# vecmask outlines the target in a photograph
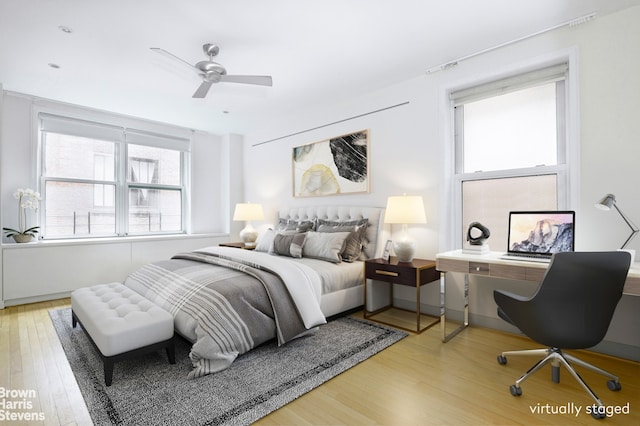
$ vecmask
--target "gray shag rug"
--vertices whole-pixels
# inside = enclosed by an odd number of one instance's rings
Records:
[[[234,425],[249,424],[277,409],[407,336],[404,332],[367,321],[349,317],[338,318],[320,327],[315,334],[294,340],[279,348],[273,343],[268,343],[238,357],[229,369],[193,380],[186,379],[191,366],[188,356],[190,345],[182,339],[177,339],[175,365],[169,364],[164,350],[115,364],[112,386],[105,387],[102,362],[79,324],[74,330],[71,326],[71,309],[50,310],[51,318],[95,425]]]

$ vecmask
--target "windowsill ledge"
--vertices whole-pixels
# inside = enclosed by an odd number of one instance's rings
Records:
[[[39,247],[74,246],[83,245],[115,244],[126,243],[149,242],[192,239],[217,238],[222,238],[229,237],[229,233],[201,233],[197,234],[183,234],[161,235],[134,236],[116,237],[92,238],[64,239],[39,240],[27,243],[3,242],[1,245],[2,249],[17,249]]]

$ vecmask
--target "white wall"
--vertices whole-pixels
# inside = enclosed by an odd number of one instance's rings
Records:
[[[428,225],[413,228],[412,233],[419,240],[418,257],[432,258],[439,252],[456,247],[450,236],[453,213],[448,175],[451,166],[449,116],[444,97],[447,89],[463,83],[469,83],[570,51],[578,52],[579,108],[577,127],[580,150],[577,190],[570,207],[578,212],[576,243],[578,250],[608,250],[618,248],[630,232],[615,212],[603,213],[592,206],[606,193],[614,193],[624,211],[638,223],[640,219],[640,198],[638,194],[640,146],[640,121],[637,116],[640,109],[640,58],[637,41],[640,37],[640,6],[574,27],[566,27],[470,59],[450,70],[421,76],[386,89],[345,102],[313,107],[284,116],[267,116],[252,133],[245,135],[245,192],[252,201],[264,203],[268,217],[274,217],[276,209],[284,205],[324,204],[328,203],[385,206],[387,196],[405,193],[423,195],[426,203]],[[367,194],[298,199],[292,197],[291,151],[293,147],[362,129],[370,129],[371,192]],[[631,326],[640,310],[640,297],[623,296],[606,339],[609,346],[605,350],[640,359],[640,335]],[[471,318],[485,325],[503,327],[495,314],[492,290],[497,287],[529,292],[535,288],[530,284],[501,281],[478,281],[471,284]],[[459,309],[462,295],[461,277],[452,274],[448,298],[453,309]],[[404,102],[410,104],[324,127],[317,127]],[[432,306],[438,303],[437,288],[426,289],[421,302]],[[407,301],[414,297],[412,291],[400,291],[398,297]],[[640,252],[640,237],[630,246]],[[431,63],[425,58],[425,68]],[[317,130],[298,133],[313,128]]]

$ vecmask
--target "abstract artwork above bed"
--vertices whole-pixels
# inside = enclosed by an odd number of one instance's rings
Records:
[[[368,130],[363,130],[333,138],[293,148],[292,156],[293,182],[293,196],[298,197],[325,196],[329,195],[353,193],[365,193],[369,191],[369,145]]]

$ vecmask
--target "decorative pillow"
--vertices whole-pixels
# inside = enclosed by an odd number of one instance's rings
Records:
[[[255,249],[255,251],[266,252],[270,252],[274,241],[275,233],[274,229],[269,228],[269,229],[259,236]]]
[[[277,231],[289,231],[304,232],[314,229],[315,222],[311,220],[305,220],[299,221],[288,219],[280,218],[276,228]]]
[[[301,258],[303,254],[303,247],[305,244],[307,233],[285,232],[279,232],[275,234],[272,247],[270,253],[298,258]]]
[[[334,263],[340,263],[342,259],[340,254],[344,247],[345,241],[349,236],[351,232],[335,232],[331,233],[310,231],[306,233],[307,237],[302,252],[304,257],[314,258],[327,261]]]
[[[352,262],[359,259],[363,248],[363,241],[368,225],[368,219],[363,219],[343,222],[329,221],[322,219],[318,219],[318,224],[317,228],[318,232],[327,232],[331,233],[336,232],[351,232],[345,242],[345,246],[341,254],[342,260],[348,262]]]

